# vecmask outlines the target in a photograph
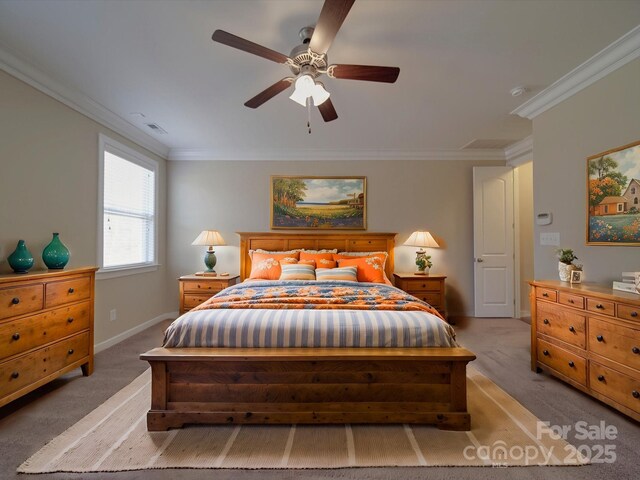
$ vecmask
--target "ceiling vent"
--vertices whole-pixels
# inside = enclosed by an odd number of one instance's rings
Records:
[[[166,131],[156,123],[147,123],[146,126],[156,133],[161,134],[167,134],[167,131]]]
[[[461,148],[464,149],[503,149],[511,144],[515,143],[515,140],[495,139],[476,139]]]

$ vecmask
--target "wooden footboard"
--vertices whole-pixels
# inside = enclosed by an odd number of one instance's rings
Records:
[[[263,424],[400,423],[432,424],[442,429],[470,430],[470,420],[466,398],[466,364],[476,358],[473,353],[463,348],[289,348],[285,349],[245,348],[157,348],[141,355],[141,359],[148,361],[152,369],[152,393],[151,408],[147,416],[148,430],[155,431],[178,428],[185,424],[204,424],[256,423]]]

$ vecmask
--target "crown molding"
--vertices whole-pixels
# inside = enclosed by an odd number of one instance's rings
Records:
[[[506,147],[504,151],[507,165],[514,167],[518,166],[533,160],[533,136],[529,136],[522,140]]]
[[[163,158],[167,158],[169,151],[169,147],[127,121],[118,115],[79,91],[65,86],[44,73],[32,65],[14,56],[5,49],[0,46],[0,69],[13,76],[80,113],[123,136],[129,140]]]
[[[515,109],[511,113],[531,120],[547,110],[567,99],[615,70],[640,57],[640,25],[633,29],[558,80],[541,92]]]
[[[505,152],[501,149],[488,150],[484,149],[466,150],[449,149],[414,151],[388,150],[368,150],[364,149],[354,150],[306,149],[279,150],[271,149],[235,149],[231,150],[211,149],[171,149],[168,156],[168,160],[181,161],[317,161],[372,161],[395,160],[430,161],[445,160],[456,161],[505,161]]]

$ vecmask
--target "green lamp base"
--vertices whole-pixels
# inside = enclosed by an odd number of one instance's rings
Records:
[[[215,272],[214,268],[216,264],[217,260],[217,259],[213,250],[208,250],[205,254],[204,258],[204,262],[207,268],[206,272]]]

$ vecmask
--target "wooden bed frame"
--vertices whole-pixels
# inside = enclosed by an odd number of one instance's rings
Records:
[[[277,424],[348,423],[409,423],[432,424],[442,429],[470,430],[470,423],[466,395],[466,364],[475,359],[475,354],[463,348],[156,348],[140,356],[148,362],[152,369],[152,391],[151,408],[147,415],[148,431],[159,431],[194,423],[234,424],[239,423]],[[340,251],[385,251],[389,253],[386,270],[387,276],[391,278],[394,264],[393,250],[395,233],[296,234],[276,233],[241,233],[241,279],[247,278],[250,271],[249,249],[284,250],[299,248],[314,249],[336,248]]]

